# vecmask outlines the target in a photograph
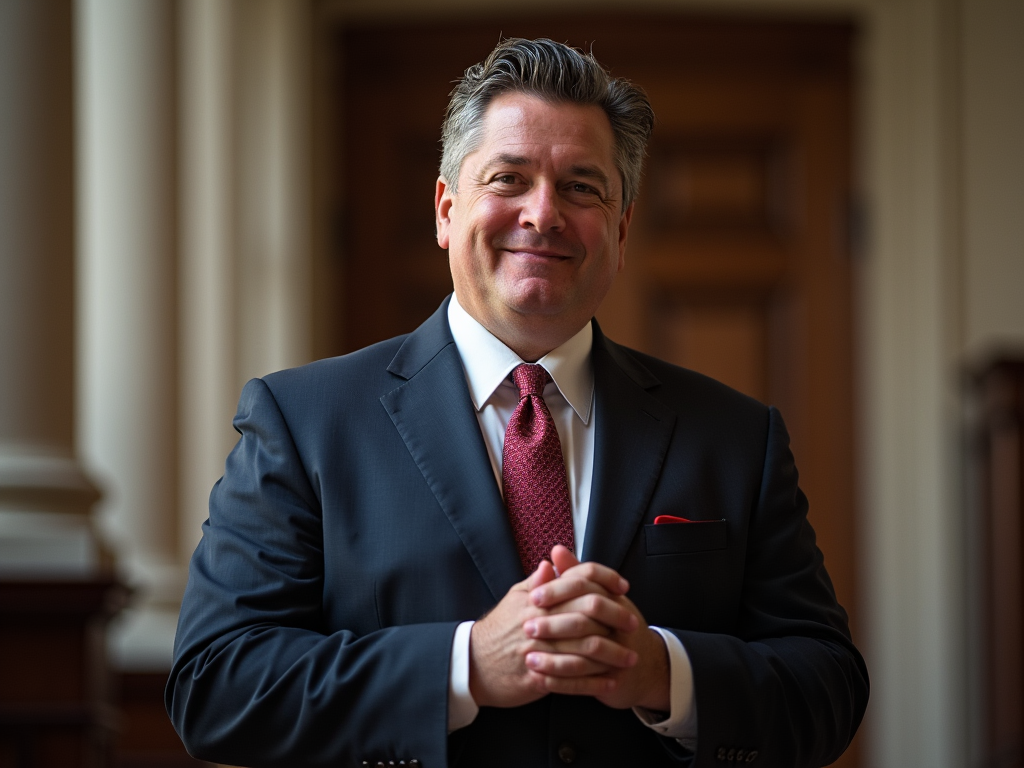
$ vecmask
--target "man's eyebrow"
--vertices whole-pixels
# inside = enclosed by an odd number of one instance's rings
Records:
[[[602,183],[607,187],[608,183],[608,176],[598,167],[586,165],[574,165],[569,169],[572,175],[593,179]]]
[[[491,158],[487,165],[488,167],[499,164],[504,165],[525,166],[530,164],[530,159],[525,156],[501,153]]]
[[[573,165],[570,170],[573,175],[595,181],[602,189],[605,196],[611,194],[611,187],[608,175],[598,167],[587,165]]]

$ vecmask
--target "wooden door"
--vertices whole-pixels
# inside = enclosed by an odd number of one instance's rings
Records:
[[[416,327],[452,288],[446,257],[433,240],[432,194],[437,173],[439,130],[452,80],[488,53],[501,36],[548,37],[588,49],[615,75],[628,77],[647,89],[658,119],[627,248],[627,265],[597,317],[614,340],[708,374],[781,409],[789,427],[803,487],[811,501],[811,518],[842,604],[856,616],[852,407],[851,296],[847,225],[850,184],[850,59],[853,30],[848,23],[667,16],[535,17],[475,23],[347,26],[337,36],[344,149],[338,209],[345,224],[339,294],[344,297],[344,319],[339,325],[339,350],[351,350]],[[840,762],[856,765],[855,747]]]

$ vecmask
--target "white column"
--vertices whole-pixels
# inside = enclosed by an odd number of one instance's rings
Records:
[[[0,572],[42,575],[88,575],[104,565],[104,559],[91,534],[88,513],[99,494],[74,460],[74,299],[73,276],[74,230],[73,37],[71,0],[5,0],[0,3]]]
[[[180,7],[181,168],[180,209],[182,228],[180,279],[181,300],[180,379],[181,553],[188,556],[198,540],[212,485],[222,473],[225,458],[237,438],[230,425],[240,390],[248,378],[309,361],[312,348],[310,70],[311,4],[306,0],[182,0]]]
[[[180,305],[179,465],[180,469],[180,557],[186,562],[199,539],[211,488],[223,471],[224,459],[238,437],[230,425],[240,387],[236,373],[235,317],[235,228],[233,132],[234,127],[233,26],[233,0],[181,0],[179,7],[180,167],[181,246],[179,267]]]
[[[310,361],[312,344],[311,234],[310,229],[311,120],[309,43],[311,22],[309,3],[292,0],[249,0],[237,6],[238,133],[239,332],[240,372],[245,379]]]
[[[865,183],[873,194],[872,247],[862,270],[862,465],[865,477],[861,541],[865,629],[863,637],[872,683],[872,699],[865,722],[868,745],[865,764],[882,768],[966,766],[967,700],[964,641],[965,561],[959,402],[961,318],[959,212],[956,12],[951,0],[901,0],[879,3],[867,39],[865,84]]]
[[[79,446],[83,459],[108,490],[97,517],[105,538],[113,544],[124,579],[136,589],[132,610],[126,613],[114,635],[115,661],[124,665],[169,665],[175,616],[184,582],[177,551],[176,286],[176,192],[175,17],[173,0],[79,0],[77,8],[78,168]]]

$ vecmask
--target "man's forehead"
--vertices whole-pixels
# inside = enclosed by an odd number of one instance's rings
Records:
[[[486,165],[499,164],[525,166],[554,157],[570,166],[567,170],[590,176],[603,174],[607,176],[614,166],[614,138],[607,115],[599,106],[546,100],[530,94],[510,93],[495,98],[485,112],[475,160]]]
[[[483,115],[482,124],[484,135],[498,136],[503,134],[524,133],[539,140],[547,140],[553,137],[600,137],[610,144],[613,140],[611,125],[606,112],[597,105],[547,99],[533,94],[520,92],[511,92],[497,95],[488,105]]]

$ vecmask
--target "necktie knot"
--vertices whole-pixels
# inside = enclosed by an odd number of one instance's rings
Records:
[[[541,396],[547,383],[552,380],[549,374],[542,366],[534,364],[521,364],[513,370],[513,378],[519,390],[521,399],[529,395],[536,395]]]

